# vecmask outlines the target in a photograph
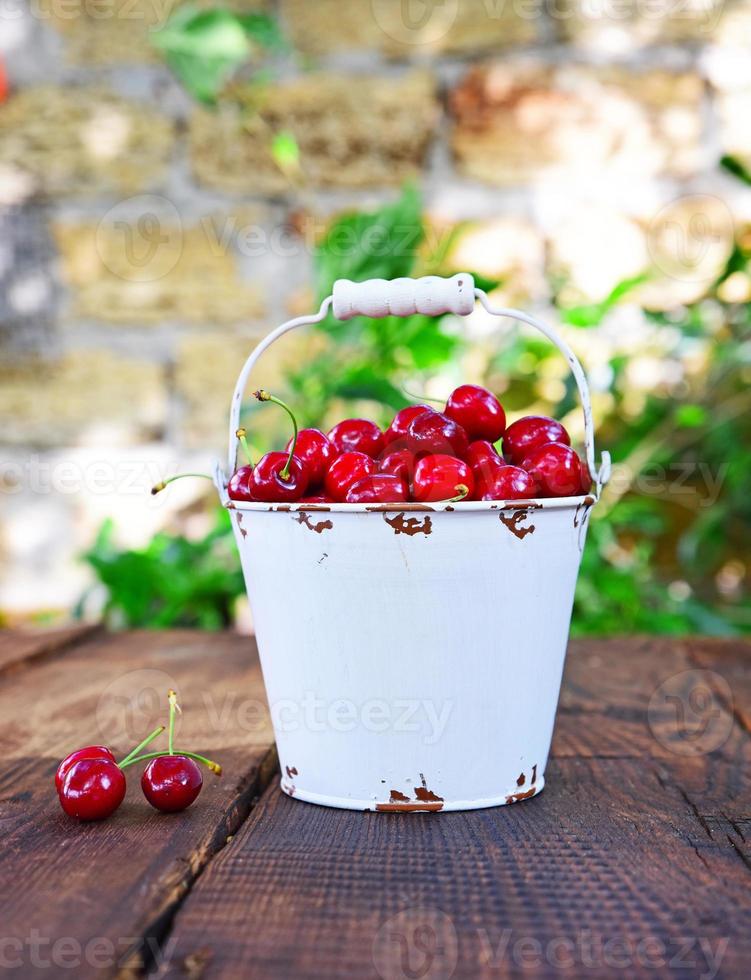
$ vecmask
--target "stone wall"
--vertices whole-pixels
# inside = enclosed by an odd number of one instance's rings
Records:
[[[20,0],[0,7],[0,50],[14,91],[0,109],[0,409],[4,504],[0,525],[0,609],[65,608],[87,582],[74,559],[104,515],[113,513],[127,542],[144,541],[195,493],[178,488],[168,501],[145,498],[144,489],[173,465],[206,465],[223,441],[227,400],[242,356],[272,325],[310,304],[310,247],[290,230],[350,206],[386,200],[406,178],[419,178],[435,227],[470,221],[457,246],[456,263],[506,280],[505,299],[546,308],[552,281],[564,280],[573,299],[599,300],[619,281],[653,263],[662,274],[645,286],[651,304],[665,307],[700,296],[731,247],[734,228],[749,219],[749,191],[717,166],[723,152],[751,164],[751,2],[747,0],[457,0],[413,5],[385,0],[233,0],[237,9],[265,9],[277,15],[296,52],[278,59],[260,106],[197,107],[160,61],[148,39],[178,0]],[[301,173],[291,183],[270,156],[270,136],[291,130],[301,149]],[[670,234],[688,247],[702,246],[676,262]]]

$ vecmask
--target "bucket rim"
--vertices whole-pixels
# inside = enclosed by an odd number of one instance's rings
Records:
[[[592,494],[571,497],[526,499],[522,500],[419,503],[415,502],[359,504],[343,503],[268,503],[231,500],[221,491],[221,502],[226,509],[247,512],[275,512],[286,513],[309,512],[344,513],[392,513],[396,512],[491,513],[520,510],[527,511],[591,508],[597,503],[597,498]]]

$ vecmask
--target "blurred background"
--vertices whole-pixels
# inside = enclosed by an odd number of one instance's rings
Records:
[[[470,271],[500,302],[532,310],[559,326],[584,363],[592,384],[599,445],[614,455],[614,477],[593,520],[575,607],[574,632],[738,633],[751,631],[751,56],[751,0],[237,0],[222,6],[157,0],[0,0],[0,626],[105,617],[112,626],[249,626],[234,543],[209,483],[184,480],[154,498],[148,488],[174,471],[208,471],[224,446],[229,398],[240,366],[256,341],[290,315],[311,311],[336,279]],[[511,419],[534,412],[556,415],[579,440],[582,429],[574,388],[561,358],[539,337],[476,312],[470,319],[329,322],[285,341],[267,357],[254,382],[289,398],[303,422],[326,426],[348,411],[384,421],[415,394],[444,397],[458,381],[484,382],[500,395]],[[288,439],[284,413],[247,406],[250,444],[261,451]]]

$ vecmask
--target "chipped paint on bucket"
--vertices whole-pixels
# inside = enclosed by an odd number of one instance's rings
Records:
[[[249,596],[282,772],[282,790],[296,799],[337,807],[384,812],[440,812],[503,805],[531,798],[543,789],[566,649],[576,581],[589,518],[607,474],[607,458],[596,472],[588,392],[582,392],[587,428],[587,456],[598,490],[587,496],[523,501],[377,505],[353,504],[310,505],[243,503],[226,499],[226,475],[217,466],[216,487],[230,512]],[[231,424],[235,427],[249,367],[246,363],[235,391]]]

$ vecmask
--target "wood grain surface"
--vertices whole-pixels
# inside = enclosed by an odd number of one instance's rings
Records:
[[[0,724],[5,752],[0,779],[0,825],[5,832],[0,859],[0,962],[12,976],[76,976],[380,978],[384,980],[521,976],[585,976],[746,977],[751,969],[751,849],[750,645],[733,641],[640,638],[573,642],[567,666],[546,790],[538,797],[513,806],[466,813],[364,814],[318,807],[284,797],[279,788],[260,675],[252,640],[186,632],[80,636],[37,657],[29,640],[0,634],[0,648],[16,666],[0,676]],[[224,776],[209,779],[196,805],[183,815],[159,816],[145,804],[134,776],[123,808],[107,823],[80,826],[61,814],[51,782],[57,760],[76,745],[103,741],[122,752],[158,719],[167,685],[178,688],[184,710],[177,742],[222,761]]]
[[[84,625],[50,630],[40,630],[20,632],[0,630],[0,676],[35,659],[62,652],[88,636],[92,635],[98,631],[97,627]]]

